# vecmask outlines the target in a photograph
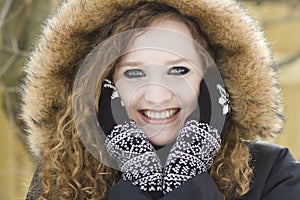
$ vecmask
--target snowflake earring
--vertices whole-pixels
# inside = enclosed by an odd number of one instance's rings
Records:
[[[219,84],[216,85],[216,86],[219,91],[221,96],[219,97],[218,102],[219,104],[223,106],[223,115],[225,115],[229,113],[230,111],[230,104],[229,95],[225,89]]]

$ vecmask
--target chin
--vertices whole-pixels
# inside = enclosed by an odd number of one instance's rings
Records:
[[[149,136],[146,134],[149,140],[153,145],[160,146],[164,146],[169,144],[176,138],[178,131],[174,132],[176,133],[171,133],[167,134],[167,135],[163,133],[159,133],[156,135]]]

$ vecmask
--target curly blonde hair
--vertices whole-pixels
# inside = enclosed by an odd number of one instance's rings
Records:
[[[74,117],[72,114],[72,86],[70,88],[67,105],[60,113],[57,113],[57,130],[53,135],[52,144],[43,152],[45,160],[39,161],[43,169],[40,175],[42,185],[44,190],[40,199],[104,199],[109,189],[119,180],[120,176],[118,171],[105,165],[97,159],[86,149],[81,140],[78,131],[75,127]],[[225,136],[223,140],[221,149],[215,159],[211,169],[210,173],[226,200],[235,197],[240,197],[248,192],[252,171],[249,165],[251,158],[247,144],[241,140],[239,132],[233,128],[232,123],[229,116],[228,124]],[[160,3],[138,3],[120,14],[112,18],[111,21],[100,27],[91,35],[93,41],[90,45],[91,49],[112,35],[133,29],[149,27],[152,23],[165,17],[168,17],[186,24],[189,28],[195,40],[211,54],[212,58],[215,58],[213,46],[212,47],[195,19],[189,16],[181,14],[178,10],[166,4]],[[101,88],[101,80],[114,71],[115,62],[101,72],[98,87]],[[82,85],[81,90],[85,90],[86,85]],[[98,89],[97,98],[101,94]],[[77,70],[80,65],[78,62]],[[98,156],[101,157],[101,151]],[[73,72],[75,77],[76,71]],[[89,117],[84,115],[81,117]]]

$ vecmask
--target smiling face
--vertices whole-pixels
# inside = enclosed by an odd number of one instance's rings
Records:
[[[194,42],[189,29],[184,23],[170,19],[162,19],[152,25],[149,30],[138,35],[129,46],[127,53],[123,56],[114,73],[114,81],[130,118],[135,121],[138,127],[144,131],[151,142],[156,145],[161,146],[168,144],[176,137],[185,120],[191,112],[195,110],[199,93],[199,87],[202,76],[202,68],[201,63],[194,46]]]

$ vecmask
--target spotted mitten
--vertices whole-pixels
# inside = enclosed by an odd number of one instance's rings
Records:
[[[221,141],[220,135],[218,133],[217,129],[213,129],[206,123],[202,123],[195,120],[191,120],[186,122],[185,126],[181,129],[173,146],[170,151],[169,155],[167,159],[163,173],[163,193],[166,194],[172,191],[177,188],[185,182],[190,179],[197,175],[207,171],[211,166],[213,162],[213,159],[220,147]]]
[[[101,128],[106,136],[105,144],[108,155],[113,163],[114,162],[116,168],[122,172],[122,179],[126,181],[130,181],[133,185],[137,186],[142,190],[148,192],[155,192],[162,191],[162,166],[154,148],[142,130],[137,127],[134,121],[130,120],[123,105],[116,89],[112,82],[109,80],[105,80],[103,84],[99,104],[98,121]]]

